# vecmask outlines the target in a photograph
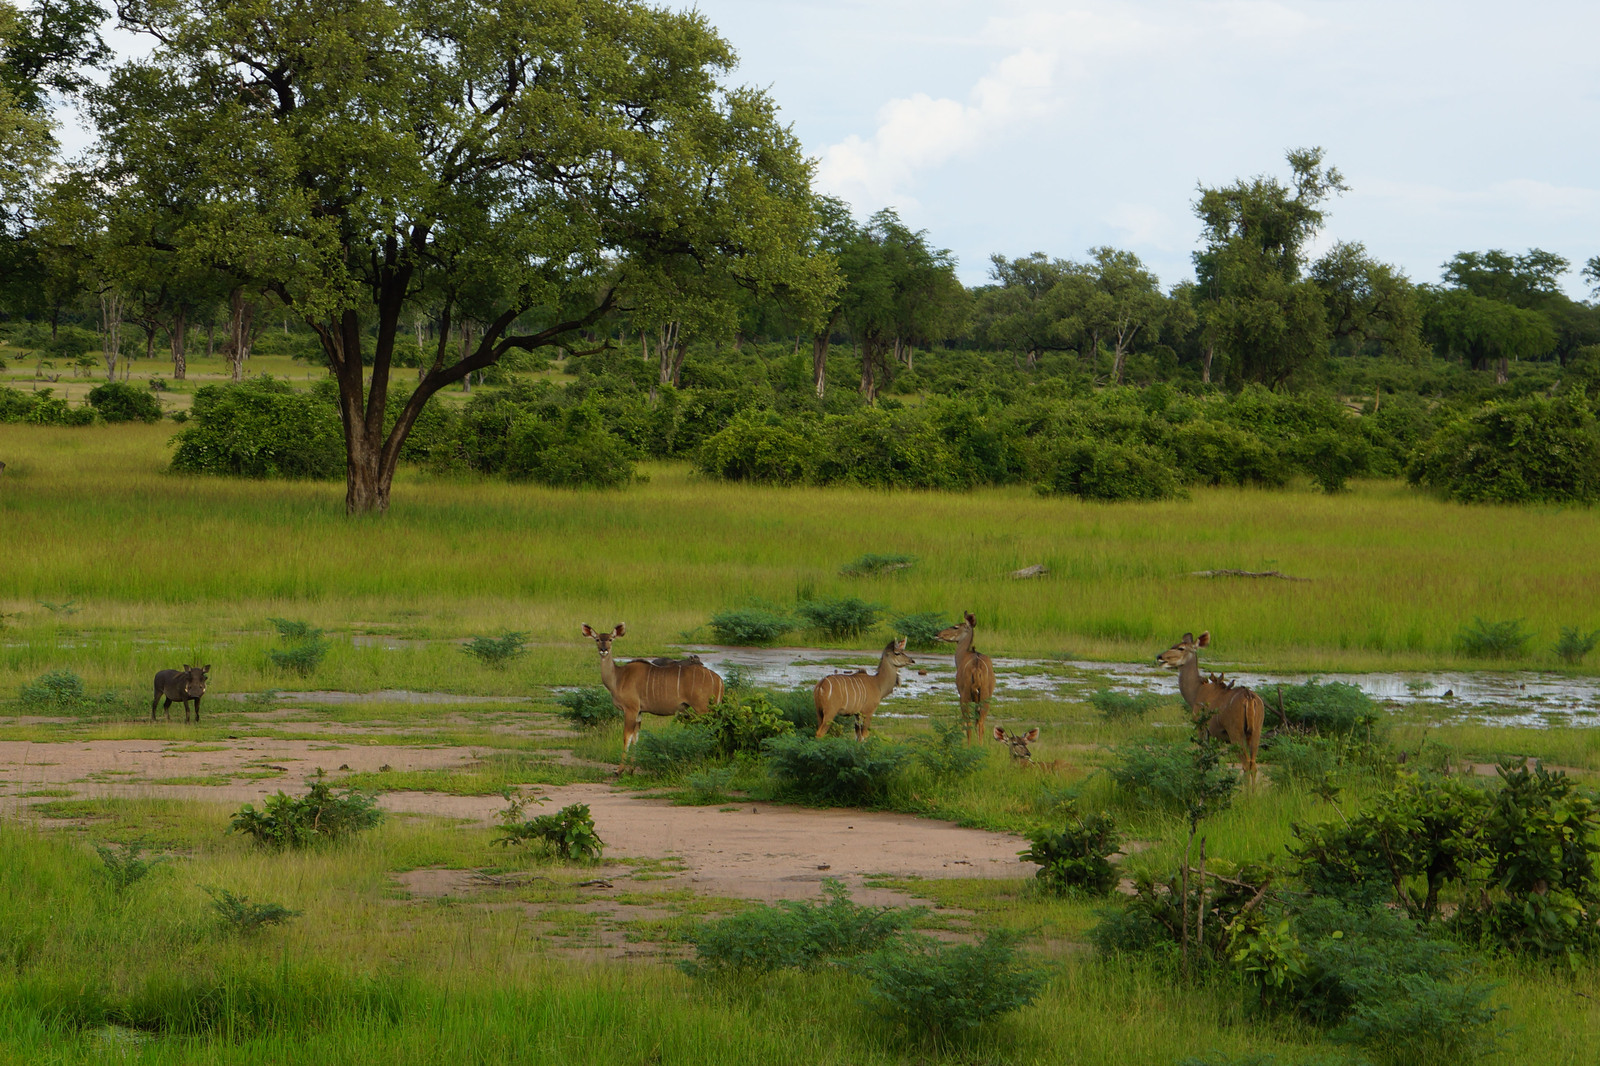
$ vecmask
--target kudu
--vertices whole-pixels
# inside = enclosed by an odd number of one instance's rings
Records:
[[[897,685],[900,667],[915,665],[915,660],[905,653],[905,639],[891,640],[883,650],[876,675],[863,670],[824,677],[814,687],[813,697],[818,719],[817,738],[825,736],[836,716],[855,716],[855,733],[857,740],[864,741],[869,731],[871,716],[879,704]]]
[[[626,634],[625,624],[619,624],[609,633],[598,633],[585,623],[582,627],[583,635],[595,641],[599,652],[602,681],[624,718],[624,757],[637,738],[641,713],[670,716],[687,706],[702,714],[723,697],[723,682],[720,676],[704,666],[696,656],[678,660],[660,658],[652,660],[631,660],[619,665],[613,660],[611,647],[614,640]]]
[[[157,705],[165,698],[164,710],[170,722],[170,708],[173,702],[181,702],[184,710],[184,721],[189,722],[189,705],[192,700],[194,707],[194,722],[200,721],[200,704],[206,688],[210,664],[198,667],[185,664],[182,670],[167,669],[159,671],[154,678],[154,692],[151,711],[152,722],[156,720]]]
[[[1035,727],[1022,734],[1009,733],[998,725],[994,730],[993,739],[1007,745],[1013,760],[1025,763],[1031,763],[1031,752],[1028,745],[1038,739],[1040,734],[1039,728]]]
[[[1264,724],[1265,708],[1263,699],[1249,688],[1229,682],[1223,676],[1213,675],[1202,679],[1198,664],[1198,650],[1210,644],[1209,632],[1203,632],[1197,640],[1192,633],[1185,633],[1182,639],[1157,657],[1157,663],[1178,671],[1180,693],[1203,735],[1225,739],[1242,750],[1245,773],[1253,779],[1256,771],[1256,757]]]
[[[976,620],[972,612],[964,612],[963,622],[939,632],[938,639],[955,643],[956,682],[960,701],[961,720],[966,731],[967,741],[971,742],[975,725],[979,736],[983,735],[986,716],[995,686],[995,676],[991,658],[973,649]],[[975,724],[969,709],[972,705],[978,708]]]

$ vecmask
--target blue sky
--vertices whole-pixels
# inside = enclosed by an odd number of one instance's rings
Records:
[[[1134,250],[1169,284],[1187,276],[1199,228],[1191,209],[1197,184],[1215,185],[1262,172],[1286,175],[1283,152],[1291,146],[1322,145],[1352,189],[1334,202],[1321,245],[1356,239],[1418,281],[1437,281],[1442,263],[1458,250],[1543,247],[1582,265],[1600,246],[1600,4],[1300,0],[1053,2],[1041,0],[698,0],[694,3],[741,53],[735,81],[768,88],[818,166],[819,186],[850,201],[861,216],[886,205],[958,255],[966,282],[984,281],[990,253],[1082,257],[1092,245],[1109,244]],[[1575,271],[1565,281],[1572,296],[1588,294]]]

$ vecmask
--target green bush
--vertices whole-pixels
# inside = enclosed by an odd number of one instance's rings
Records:
[[[758,757],[766,740],[791,733],[794,728],[781,707],[774,705],[762,692],[751,692],[742,696],[730,694],[709,709],[707,714],[698,716],[684,712],[682,716],[685,722],[709,728],[715,739],[714,753],[722,758],[743,754]]]
[[[979,768],[988,757],[988,751],[984,746],[967,743],[965,730],[959,721],[936,719],[930,720],[931,734],[914,738],[915,760],[938,781],[955,781],[969,776]]]
[[[507,631],[499,637],[476,636],[462,646],[464,652],[488,666],[499,669],[505,668],[510,662],[526,653],[526,644],[528,633]]]
[[[41,675],[33,681],[22,685],[19,691],[19,699],[25,704],[35,707],[63,710],[78,708],[92,701],[84,682],[75,672],[67,669],[57,669]]]
[[[1581,396],[1570,394],[1556,399],[1534,396],[1504,402],[1494,401],[1445,423],[1419,450],[1407,472],[1412,483],[1429,486],[1456,500],[1471,503],[1590,503],[1600,499],[1600,431],[1593,413]]]
[[[797,732],[803,734],[814,734],[818,724],[813,688],[803,688],[782,691],[767,691],[765,695],[768,701],[793,728]]]
[[[722,611],[712,616],[710,623],[716,641],[721,644],[736,646],[770,646],[794,628],[794,621],[787,616],[759,607]]]
[[[900,941],[863,960],[858,968],[870,982],[869,998],[895,1024],[936,1038],[959,1036],[999,1016],[1031,1004],[1042,990],[1047,976],[1041,969],[1026,962],[1016,947],[1018,934],[998,930],[987,932],[978,944],[942,944],[928,937]]]
[[[1336,743],[1327,739],[1278,737],[1272,741],[1266,753],[1273,770],[1272,778],[1275,783],[1295,782],[1304,785],[1316,786],[1328,780],[1340,764],[1340,752]]]
[[[102,863],[102,869],[113,890],[120,894],[147,876],[158,866],[168,861],[168,857],[159,855],[152,858],[144,858],[145,844],[141,841],[135,841],[116,847],[102,843],[95,844],[94,849]]]
[[[309,622],[302,620],[292,620],[274,617],[267,619],[278,632],[283,639],[290,641],[301,641],[314,639],[321,636],[323,631],[312,626]]]
[[[742,411],[724,428],[705,439],[695,457],[696,468],[703,473],[727,480],[785,484],[802,483],[813,479],[817,447],[806,424],[786,424],[773,413]]]
[[[1108,774],[1142,804],[1181,812],[1210,801],[1216,811],[1226,807],[1239,782],[1237,773],[1220,765],[1221,744],[1209,739],[1203,742],[1137,743],[1114,748]]]
[[[260,478],[338,479],[346,474],[346,456],[337,404],[325,394],[296,392],[288,383],[264,377],[236,385],[202,385],[196,392],[188,421],[175,437],[176,447],[171,465],[174,471]]]
[[[272,847],[303,847],[320,840],[337,840],[377,825],[383,816],[373,795],[353,789],[345,789],[335,793],[325,781],[318,779],[310,782],[306,796],[291,797],[281,791],[266,800],[260,810],[247,803],[232,817],[229,830],[251,836],[259,844]]]
[[[563,692],[555,696],[555,701],[561,708],[561,716],[580,729],[593,729],[609,722],[622,720],[622,713],[616,706],[608,690],[600,686],[587,686]]]
[[[1111,501],[1171,499],[1179,494],[1179,486],[1168,458],[1153,448],[1140,444],[1127,444],[1109,440],[1081,439],[1067,442],[1056,451],[1051,467],[1040,489],[1049,494],[1078,496],[1085,499]]]
[[[884,608],[880,605],[870,604],[858,598],[852,597],[826,600],[804,601],[797,605],[796,613],[807,626],[821,631],[830,638],[838,639],[858,637],[875,627]]]
[[[205,887],[204,891],[212,896],[212,908],[219,916],[225,929],[236,934],[249,934],[271,925],[283,924],[302,913],[275,903],[252,903],[247,897],[235,894],[228,890]]]
[[[780,795],[814,803],[851,806],[870,805],[886,799],[892,781],[910,754],[909,749],[871,736],[864,742],[842,737],[811,738],[790,734],[767,740],[763,746],[768,758],[769,770]]]
[[[1074,812],[1066,825],[1058,829],[1038,827],[1025,834],[1031,845],[1020,857],[1039,866],[1036,877],[1047,890],[1059,896],[1077,890],[1093,895],[1106,895],[1117,885],[1117,874],[1107,858],[1119,850],[1123,843],[1113,818],[1105,813],[1081,817]]]
[[[1525,655],[1532,635],[1523,629],[1521,620],[1505,620],[1491,623],[1475,617],[1471,623],[1463,627],[1454,640],[1458,652],[1469,657],[1488,659],[1519,658]]]
[[[1107,721],[1118,721],[1128,719],[1142,719],[1148,712],[1166,701],[1161,695],[1145,692],[1135,694],[1119,692],[1108,688],[1101,688],[1090,695],[1089,701]]]
[[[497,814],[498,826],[492,843],[504,846],[538,841],[550,845],[561,859],[597,861],[603,853],[604,843],[598,836],[588,804],[571,804],[554,813],[523,818],[528,800],[508,794],[509,805]]]
[[[1379,720],[1379,709],[1372,699],[1357,686],[1341,682],[1319,683],[1313,679],[1300,685],[1276,687],[1271,694],[1275,699],[1280,692],[1285,716],[1292,725],[1311,730],[1322,736],[1346,736],[1369,733]]]
[[[1577,627],[1562,627],[1560,637],[1553,650],[1560,659],[1570,665],[1578,665],[1600,642],[1600,630],[1584,633]]]
[[[689,937],[695,947],[695,958],[678,963],[683,971],[697,977],[743,976],[783,969],[813,969],[825,963],[855,957],[878,949],[902,932],[923,908],[874,908],[854,904],[844,884],[830,877],[822,883],[828,902],[781,901],[774,905],[759,905],[741,913],[702,925]]]
[[[644,772],[660,776],[679,774],[713,756],[718,748],[718,734],[709,725],[675,723],[664,728],[641,731],[628,754],[634,765]]]
[[[88,402],[96,410],[103,421],[110,423],[137,421],[152,423],[160,421],[163,412],[159,400],[147,389],[142,390],[124,382],[109,382],[97,386],[88,392]]]
[[[323,636],[323,631],[312,626],[306,621],[277,618],[268,618],[289,646],[281,649],[268,649],[269,660],[276,668],[305,677],[312,675],[320,665],[331,645]]]
[[[919,649],[935,648],[942,644],[938,637],[939,633],[955,624],[942,614],[931,612],[895,616],[891,621],[891,626],[895,632],[905,637],[909,647]]]
[[[915,556],[903,554],[890,554],[866,553],[841,568],[840,573],[847,576],[870,576],[893,572],[898,572],[910,569],[915,563]]]

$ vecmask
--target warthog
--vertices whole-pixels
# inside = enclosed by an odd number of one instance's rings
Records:
[[[200,701],[205,691],[210,665],[192,666],[185,664],[182,670],[167,669],[158,672],[154,679],[154,694],[151,711],[152,721],[156,719],[157,704],[166,699],[163,707],[170,722],[170,708],[173,702],[181,702],[184,708],[185,722],[189,721],[189,701],[194,703],[194,721],[198,723],[200,716]]]

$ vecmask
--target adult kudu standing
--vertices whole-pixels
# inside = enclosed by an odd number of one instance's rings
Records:
[[[619,665],[612,659],[612,642],[626,634],[625,624],[617,624],[609,634],[598,633],[585,623],[582,627],[583,635],[595,641],[599,652],[602,681],[624,718],[624,757],[637,738],[641,713],[670,716],[687,707],[703,714],[723,697],[723,680],[693,656],[680,660],[661,658],[650,660],[631,660]]]
[[[939,632],[938,639],[956,643],[955,662],[961,719],[968,742],[972,741],[974,725],[969,708],[977,706],[976,729],[980,737],[984,735],[984,723],[995,687],[995,675],[991,659],[973,648],[976,617],[970,612],[964,612],[963,622]]]
[[[1198,650],[1210,644],[1209,632],[1203,632],[1197,640],[1192,633],[1185,633],[1182,639],[1157,657],[1157,663],[1178,671],[1180,693],[1203,735],[1225,739],[1241,749],[1246,774],[1253,779],[1256,772],[1256,757],[1264,724],[1265,708],[1263,699],[1250,688],[1230,683],[1218,676],[1202,678],[1198,665]]]
[[[825,736],[836,716],[856,716],[855,735],[860,742],[866,739],[872,714],[881,701],[893,690],[899,679],[899,668],[914,665],[916,660],[905,654],[906,640],[891,640],[883,650],[876,675],[863,670],[824,677],[815,685],[813,696],[818,718],[817,738]]]
[[[181,702],[184,710],[184,721],[189,722],[189,703],[194,702],[194,722],[200,721],[200,701],[205,692],[210,665],[196,666],[185,664],[182,670],[167,669],[159,671],[154,678],[154,696],[152,701],[151,718],[155,722],[157,705],[165,698],[166,719],[171,720],[170,708],[173,702]]]

